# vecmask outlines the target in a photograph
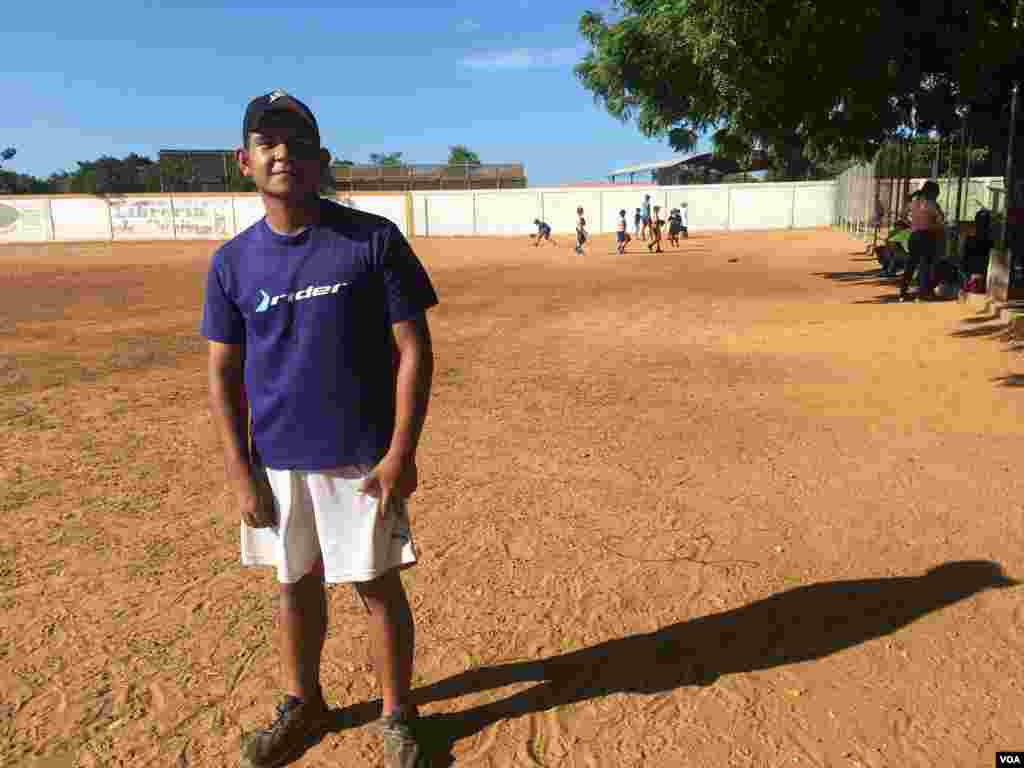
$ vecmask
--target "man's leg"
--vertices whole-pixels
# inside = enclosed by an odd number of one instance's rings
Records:
[[[907,295],[909,287],[917,267],[917,260],[912,252],[908,255],[900,287],[900,296]]]
[[[327,631],[327,609],[322,560],[318,561],[312,571],[293,584],[280,584],[280,615],[281,627],[280,642],[285,692],[307,701],[315,701],[320,694],[319,677],[321,657]]]
[[[356,583],[355,586],[368,612],[369,654],[382,690],[384,716],[397,713],[410,704],[409,695],[411,684],[414,650],[414,622],[398,569],[393,569],[373,581]]]
[[[308,746],[311,737],[321,729],[325,708],[319,684],[319,666],[326,633],[326,597],[324,589],[322,565],[318,562],[312,571],[293,584],[280,584],[280,647],[284,688],[287,695],[285,701],[277,706],[277,717],[269,727],[243,735],[241,741],[240,768],[277,768],[297,759]]]
[[[931,278],[932,268],[932,257],[930,253],[921,257],[918,269],[919,273],[918,288],[918,296],[924,298],[932,298],[932,282]]]

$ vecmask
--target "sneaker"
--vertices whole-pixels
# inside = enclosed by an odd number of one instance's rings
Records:
[[[415,708],[409,712],[403,712],[382,717],[379,722],[379,726],[384,742],[383,768],[415,768],[421,753],[420,746],[415,736],[414,729],[418,715]]]
[[[308,702],[290,695],[276,707],[276,720],[267,728],[242,736],[240,768],[279,768],[299,758],[323,727],[327,709],[321,692],[317,700]]]

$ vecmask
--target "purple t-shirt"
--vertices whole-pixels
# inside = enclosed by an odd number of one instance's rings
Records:
[[[395,374],[390,325],[413,318],[438,302],[426,271],[397,227],[385,218],[324,201],[320,223],[295,236],[276,234],[262,219],[216,250],[209,273],[201,329],[202,336],[217,342],[245,345],[244,382],[253,420],[253,442],[257,459],[270,468],[312,470],[341,466],[377,464],[390,446],[395,417]]]

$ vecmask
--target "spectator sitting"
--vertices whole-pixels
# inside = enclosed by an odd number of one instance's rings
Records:
[[[965,239],[961,261],[961,271],[969,279],[973,276],[978,275],[982,276],[982,282],[987,272],[990,252],[994,244],[991,235],[991,212],[982,208],[975,216],[975,233]]]

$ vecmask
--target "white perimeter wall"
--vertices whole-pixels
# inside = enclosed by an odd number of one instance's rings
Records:
[[[687,203],[689,227],[695,231],[808,228],[832,225],[835,207],[836,182],[760,183],[682,186],[550,188],[503,190],[415,192],[410,195],[358,194],[337,196],[336,202],[387,217],[407,236],[499,235],[520,236],[535,232],[534,219],[543,219],[558,233],[574,232],[577,208],[582,206],[590,234],[615,232],[619,211],[625,209],[630,230],[635,210],[649,194],[653,205],[661,206],[665,217],[669,209]],[[27,242],[93,240],[227,239],[246,229],[265,214],[260,196],[250,195],[194,196],[148,195],[113,197],[52,196],[44,198],[0,197],[0,242]]]
[[[0,242],[175,240],[226,240],[260,220],[264,214],[262,199],[257,195],[227,195],[198,196],[142,195],[98,197],[70,196],[34,197],[0,197]],[[341,204],[381,215],[396,223],[404,234],[409,235],[405,195],[356,195],[336,199]]]
[[[814,182],[725,184],[719,185],[610,187],[472,191],[413,192],[413,232],[422,236],[485,235],[525,235],[536,231],[533,221],[536,217],[547,222],[556,233],[569,233],[575,230],[576,209],[582,206],[590,234],[615,232],[619,210],[626,210],[628,226],[632,230],[635,210],[642,205],[645,195],[651,195],[651,204],[663,207],[663,217],[672,208],[687,202],[690,230],[769,229],[806,228],[832,225],[836,185],[834,181]]]

